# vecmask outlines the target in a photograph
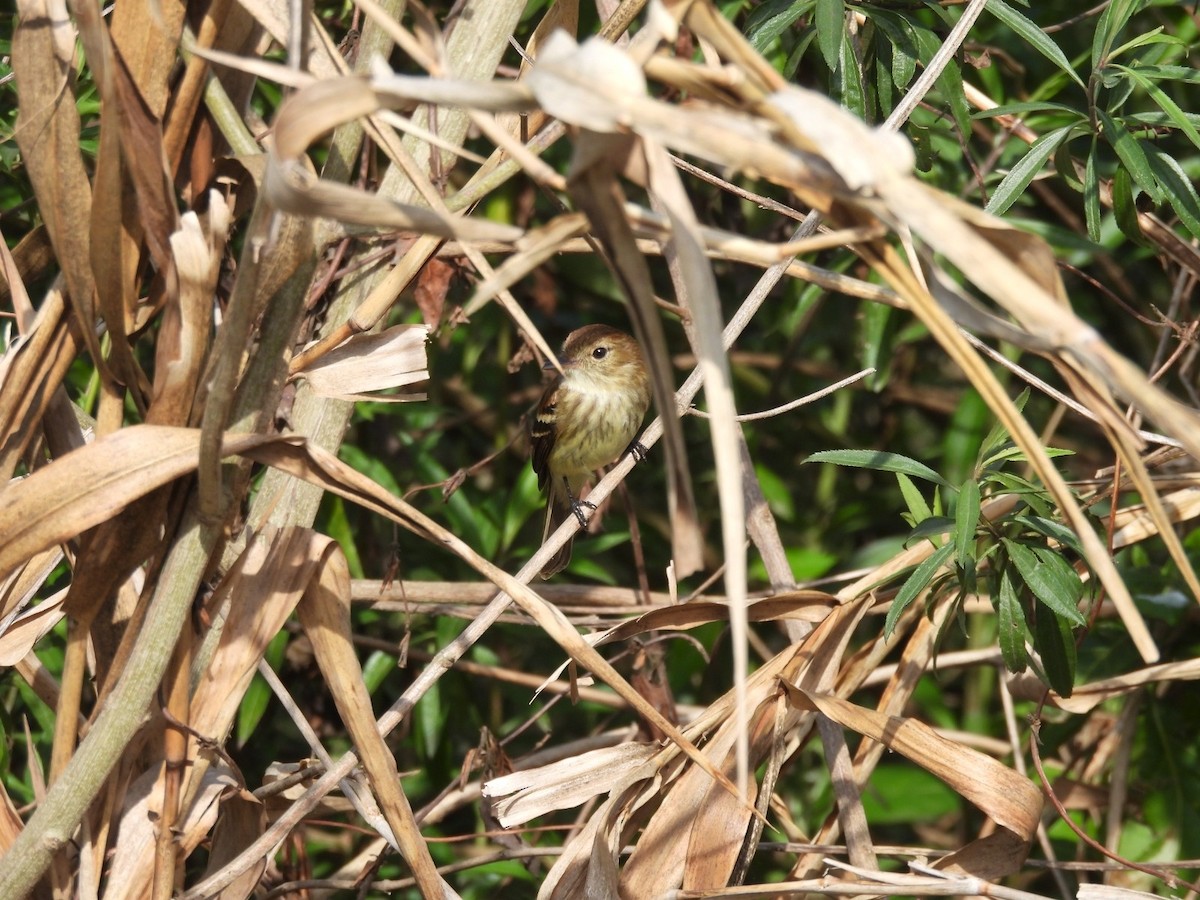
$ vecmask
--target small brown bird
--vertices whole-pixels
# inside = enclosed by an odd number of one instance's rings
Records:
[[[632,444],[649,405],[651,391],[648,371],[638,342],[629,335],[605,325],[589,325],[571,332],[566,339],[560,359],[563,373],[545,389],[531,426],[532,465],[541,488],[549,492],[543,541],[572,513],[585,526],[584,506],[596,507],[578,498],[591,473],[617,459]],[[568,541],[540,572],[543,580],[562,570],[570,560],[572,544]]]

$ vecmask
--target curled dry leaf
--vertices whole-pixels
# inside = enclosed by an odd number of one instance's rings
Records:
[[[314,391],[321,396],[345,399],[367,399],[389,402],[423,399],[424,394],[380,395],[370,393],[428,380],[429,376],[426,350],[429,328],[424,325],[398,325],[378,334],[355,335],[335,349],[323,355],[297,374],[307,380]]]
[[[660,747],[653,744],[631,742],[585,753],[535,769],[518,771],[487,781],[483,787],[483,796],[493,799],[496,817],[504,827],[512,827],[549,812],[579,806],[598,795],[620,790],[628,785],[654,775],[654,766],[650,763]]]

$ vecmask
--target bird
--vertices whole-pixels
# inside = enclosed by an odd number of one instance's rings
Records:
[[[582,526],[587,523],[584,507],[596,508],[579,496],[592,473],[619,458],[627,450],[640,457],[644,452],[634,439],[650,404],[651,389],[649,372],[639,344],[632,336],[607,325],[591,324],[572,331],[565,340],[560,358],[561,373],[545,388],[530,425],[531,463],[541,489],[548,493],[543,542],[570,515],[575,515]],[[570,539],[539,572],[544,580],[565,568],[571,557],[572,543]]]

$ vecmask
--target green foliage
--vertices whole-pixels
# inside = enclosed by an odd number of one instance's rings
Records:
[[[1031,641],[1043,662],[1039,676],[1062,696],[1070,696],[1075,679],[1076,653],[1072,629],[1086,624],[1078,605],[1084,594],[1084,584],[1064,553],[1079,554],[1078,537],[1049,515],[1051,498],[1034,484],[1004,471],[1007,465],[1024,461],[1023,454],[1009,443],[1003,428],[995,427],[983,441],[972,474],[951,493],[952,518],[933,513],[941,504],[936,492],[932,507],[913,483],[913,477],[933,483],[938,489],[949,490],[949,481],[921,462],[900,454],[875,451],[819,451],[807,460],[895,473],[913,527],[908,542],[928,540],[936,548],[905,577],[889,607],[883,633],[890,636],[906,609],[924,594],[928,610],[943,596],[953,592],[956,605],[983,589],[990,596],[997,615],[998,640],[1008,670],[1023,672],[1031,661],[1025,643]],[[981,514],[983,500],[1014,492],[1020,500],[1010,509],[986,519]],[[1016,401],[1022,409],[1028,399],[1028,391]]]

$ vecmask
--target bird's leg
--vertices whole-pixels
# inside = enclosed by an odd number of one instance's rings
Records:
[[[635,461],[639,463],[645,460],[649,450],[635,437],[626,448],[621,455],[632,455]]]
[[[584,507],[590,508],[593,512],[597,509],[596,504],[586,500],[582,500],[575,497],[571,489],[567,479],[564,475],[563,480],[564,489],[568,500],[568,504],[572,512],[580,523],[581,528],[586,528],[588,524],[587,516],[584,511]]]

